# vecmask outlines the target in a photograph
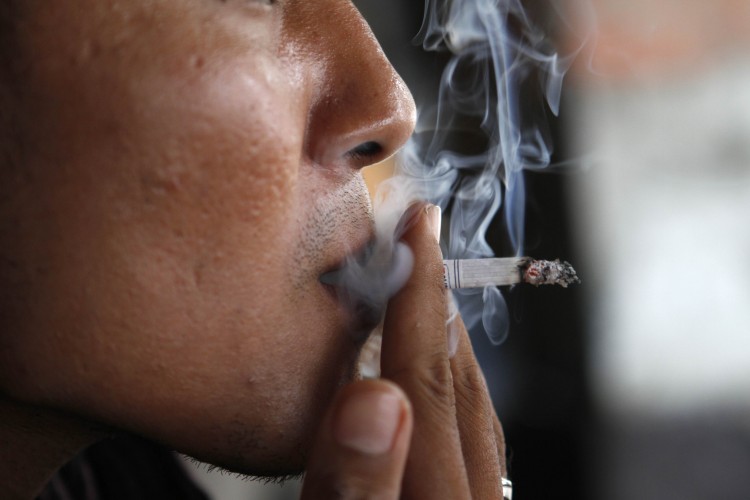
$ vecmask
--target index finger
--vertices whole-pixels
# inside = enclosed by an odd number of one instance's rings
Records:
[[[381,369],[384,375],[397,373],[403,370],[413,370],[426,364],[432,366],[437,362],[448,361],[447,341],[445,336],[447,319],[447,294],[444,285],[442,256],[438,241],[441,214],[440,208],[433,205],[426,205],[416,216],[416,222],[405,234],[403,240],[409,247],[414,255],[414,263],[411,276],[398,293],[389,301],[384,323]]]
[[[396,382],[407,394],[412,404],[414,419],[413,437],[404,477],[403,492],[407,498],[468,498],[470,494],[456,417],[453,383],[447,345],[447,295],[444,287],[442,257],[435,233],[439,230],[440,212],[438,207],[428,206],[414,226],[405,234],[404,241],[414,253],[414,270],[405,286],[389,302],[383,329],[381,368],[382,376]]]

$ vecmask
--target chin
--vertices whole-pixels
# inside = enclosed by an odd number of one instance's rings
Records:
[[[317,432],[318,421],[306,423],[298,422],[304,427],[297,429],[288,428],[274,431],[248,427],[231,426],[213,435],[213,442],[190,443],[187,447],[173,446],[166,442],[167,446],[197,460],[231,472],[247,476],[274,479],[281,479],[300,475],[304,470],[308,455]]]
[[[199,461],[208,463],[223,470],[233,473],[254,478],[260,478],[264,480],[275,481],[282,481],[299,477],[304,473],[307,453],[287,456],[281,456],[269,457],[261,462],[255,463],[237,463],[233,461],[225,462],[212,460],[198,459]]]
[[[190,456],[234,473],[273,480],[281,480],[298,476],[303,473],[309,455],[319,430],[321,420],[330,406],[335,395],[341,387],[360,377],[358,370],[357,356],[341,364],[339,374],[325,384],[316,388],[310,387],[303,392],[287,393],[286,404],[277,399],[278,406],[269,407],[260,425],[240,425],[237,421],[221,424],[222,430],[214,435],[214,442],[204,442],[196,443],[201,450],[184,451]]]

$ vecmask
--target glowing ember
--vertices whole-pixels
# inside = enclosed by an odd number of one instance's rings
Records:
[[[530,259],[523,270],[523,281],[535,286],[544,285],[558,285],[566,288],[571,284],[581,283],[575,270],[570,263],[557,259],[553,261]]]

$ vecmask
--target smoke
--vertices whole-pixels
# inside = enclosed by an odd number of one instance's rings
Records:
[[[397,175],[382,185],[374,201],[377,233],[376,243],[365,254],[353,259],[334,279],[339,288],[348,290],[350,299],[380,309],[404,281],[403,274],[411,268],[411,256],[408,249],[398,242],[403,230],[403,214],[414,200],[428,200],[440,206],[449,219],[441,244],[445,258],[470,259],[493,257],[493,251],[486,239],[487,232],[502,207],[502,220],[511,248],[518,257],[523,253],[525,196],[524,171],[542,169],[550,165],[552,151],[547,116],[559,113],[564,75],[583,46],[563,57],[557,52],[549,26],[571,27],[565,11],[553,0],[537,9],[545,13],[544,25],[535,21],[519,0],[426,0],[423,25],[416,39],[425,50],[442,52],[451,55],[441,79],[437,104],[421,110],[417,130],[398,158]],[[496,287],[483,289],[454,291],[464,322],[470,329],[481,325],[493,343],[498,344],[505,338],[509,325],[507,309],[503,296]]]

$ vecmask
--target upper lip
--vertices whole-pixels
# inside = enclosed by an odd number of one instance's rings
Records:
[[[336,260],[334,264],[326,268],[326,270],[319,277],[321,283],[335,287],[340,284],[336,277],[346,268],[347,263],[351,260],[361,260],[368,251],[375,243],[375,237],[371,233],[368,238],[360,243],[353,251],[347,253],[342,257]]]
[[[360,282],[357,278],[353,279],[345,270],[350,259],[361,260],[374,243],[374,236],[371,232],[367,238],[360,241],[353,251],[348,252],[339,259],[323,273],[319,276],[319,280],[345,309],[348,317],[348,329],[359,343],[363,343],[378,323],[382,315],[384,303],[380,304],[379,300],[373,300],[369,292],[362,289],[361,285],[367,285]]]
[[[325,282],[325,277],[342,270],[350,259],[356,259],[363,255],[369,248],[371,248],[375,241],[374,231],[368,231],[364,237],[360,238],[359,243],[353,247],[350,247],[347,252],[339,257],[321,273],[319,277],[324,284],[332,284]]]

